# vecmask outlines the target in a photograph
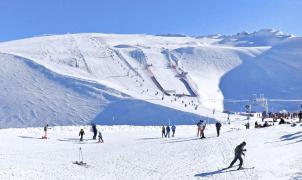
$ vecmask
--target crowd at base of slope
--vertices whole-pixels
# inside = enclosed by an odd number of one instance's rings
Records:
[[[254,128],[264,128],[268,127],[273,126],[278,123],[279,124],[290,124],[295,127],[297,124],[302,122],[302,111],[295,113],[269,113],[263,112],[261,118],[262,122],[255,121],[255,125]],[[243,169],[243,161],[242,154],[244,157],[246,151],[245,147],[247,143],[243,142],[236,146],[234,153],[234,158],[228,167],[222,169],[225,170],[233,167],[233,166],[239,159],[239,166],[237,170]],[[171,138],[175,137],[176,133],[176,125],[161,126],[161,134],[162,138],[170,138],[170,134],[172,130]],[[104,143],[101,131],[97,128],[96,124],[91,124],[91,130],[93,133],[92,139],[97,141],[97,143]],[[205,134],[206,126],[206,121],[201,120],[196,124],[197,128],[197,137],[201,139],[206,138]],[[215,125],[218,138],[220,135],[220,131],[222,127],[222,122],[217,121]],[[47,133],[48,129],[51,129],[47,123],[44,128],[44,134],[41,139],[48,139]],[[82,127],[79,132],[79,141],[83,141],[84,136],[85,132]],[[244,125],[246,129],[250,129],[250,123],[251,122],[247,121]],[[228,115],[226,123],[230,125],[231,122]],[[98,140],[96,139],[98,134]],[[298,121],[294,120],[298,119]],[[257,117],[260,118],[260,116]],[[248,119],[249,121],[249,116]]]

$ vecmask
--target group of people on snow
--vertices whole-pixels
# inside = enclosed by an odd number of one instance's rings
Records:
[[[162,138],[166,137],[164,138],[170,138],[170,132],[172,129],[172,137],[176,136],[175,135],[176,130],[176,126],[174,125],[171,126],[171,129],[169,125],[165,126],[167,127],[163,126],[162,127]]]
[[[206,127],[206,122],[204,120],[200,120],[197,124],[197,137],[201,138],[201,139],[205,138],[204,132]],[[222,125],[218,120],[215,125],[217,134],[217,136],[218,138],[220,134],[220,130],[222,126]]]
[[[97,134],[98,132],[98,143],[104,143],[102,136],[102,134],[100,130],[98,130],[95,124],[92,124],[92,125],[91,129],[93,133],[93,138],[91,139],[96,140]],[[46,139],[48,138],[47,134],[47,130],[50,129],[48,124],[47,123],[44,127],[44,136],[42,136],[42,139]],[[82,129],[84,128],[80,129],[79,133],[80,139],[78,140],[82,141],[83,141],[83,140],[85,133],[84,129]]]
[[[92,124],[91,130],[93,133],[93,138],[91,139],[96,140],[97,135],[98,133],[98,143],[104,143],[102,136],[102,134],[100,130],[98,130],[95,124]],[[84,129],[81,129],[79,133],[80,139],[80,141],[83,141],[83,137],[85,134]]]

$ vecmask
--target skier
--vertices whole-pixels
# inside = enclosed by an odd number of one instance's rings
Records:
[[[201,135],[201,128],[202,120],[200,120],[197,124],[197,137],[200,137]]]
[[[228,112],[227,121],[228,125],[230,125],[230,112]]]
[[[80,139],[80,141],[83,141],[83,135],[85,135],[85,133],[83,129],[81,129],[79,133]]]
[[[176,136],[175,135],[176,127],[175,125],[172,125],[172,137]]]
[[[170,129],[169,124],[166,128],[166,137],[170,138]]]
[[[268,112],[264,111],[262,113],[262,123],[266,117],[266,113]]]
[[[235,149],[235,155],[234,160],[233,160],[228,168],[231,168],[238,159],[240,161],[239,166],[237,170],[238,170],[242,169],[243,161],[242,157],[240,156],[244,155],[245,157],[244,151],[245,151],[247,150],[243,148],[246,146],[246,142],[242,142],[242,143],[238,145]]]
[[[206,128],[206,124],[202,119],[201,124],[201,138],[200,136],[201,139],[206,137],[204,135],[205,126]]]
[[[51,128],[48,128],[48,124],[47,123],[45,127],[44,125],[44,136],[42,136],[42,139],[47,139],[47,130]]]
[[[220,131],[222,124],[221,123],[217,121],[216,124],[217,137],[219,137],[220,133]]]
[[[246,129],[249,129],[250,125],[250,123],[248,121],[245,125]]]
[[[299,123],[301,123],[302,119],[302,112],[301,110],[298,114],[299,119]]]
[[[165,127],[163,125],[162,128],[162,138],[165,137],[166,137],[165,131]]]
[[[92,129],[94,136],[93,134],[93,138],[95,141],[97,134],[97,128],[95,124],[92,124]]]
[[[99,141],[98,139],[98,143],[104,143],[102,136],[101,131],[99,131],[98,135]]]
[[[257,121],[255,121],[255,128],[259,128],[259,125]]]

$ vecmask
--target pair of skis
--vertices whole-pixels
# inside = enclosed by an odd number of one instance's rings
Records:
[[[256,167],[242,167],[238,169],[239,168],[234,169],[230,169],[234,167],[229,167],[221,169],[221,170],[225,172],[230,172],[244,170],[253,169]]]
[[[82,149],[80,146],[79,151],[79,161],[74,161],[73,164],[78,165],[82,167],[89,168],[90,166],[88,164],[83,161],[83,156]]]

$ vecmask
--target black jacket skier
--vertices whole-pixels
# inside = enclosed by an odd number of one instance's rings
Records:
[[[219,122],[217,122],[216,125],[217,137],[220,135],[220,131],[222,124]]]
[[[235,155],[234,159],[231,163],[229,167],[230,169],[238,159],[240,161],[239,165],[238,170],[241,169],[242,169],[243,161],[242,157],[240,156],[245,155],[244,152],[245,151],[247,150],[243,148],[246,146],[246,142],[242,142],[242,143],[238,145],[235,149]]]
[[[166,137],[170,138],[170,129],[169,124],[166,128]]]
[[[85,133],[83,129],[81,129],[79,133],[80,139],[80,141],[83,141],[83,136]]]
[[[92,124],[92,129],[94,136],[93,134],[93,139],[96,139],[97,133],[97,128],[95,124]]]
[[[301,123],[302,119],[302,111],[300,111],[298,115],[299,119],[299,123]]]

